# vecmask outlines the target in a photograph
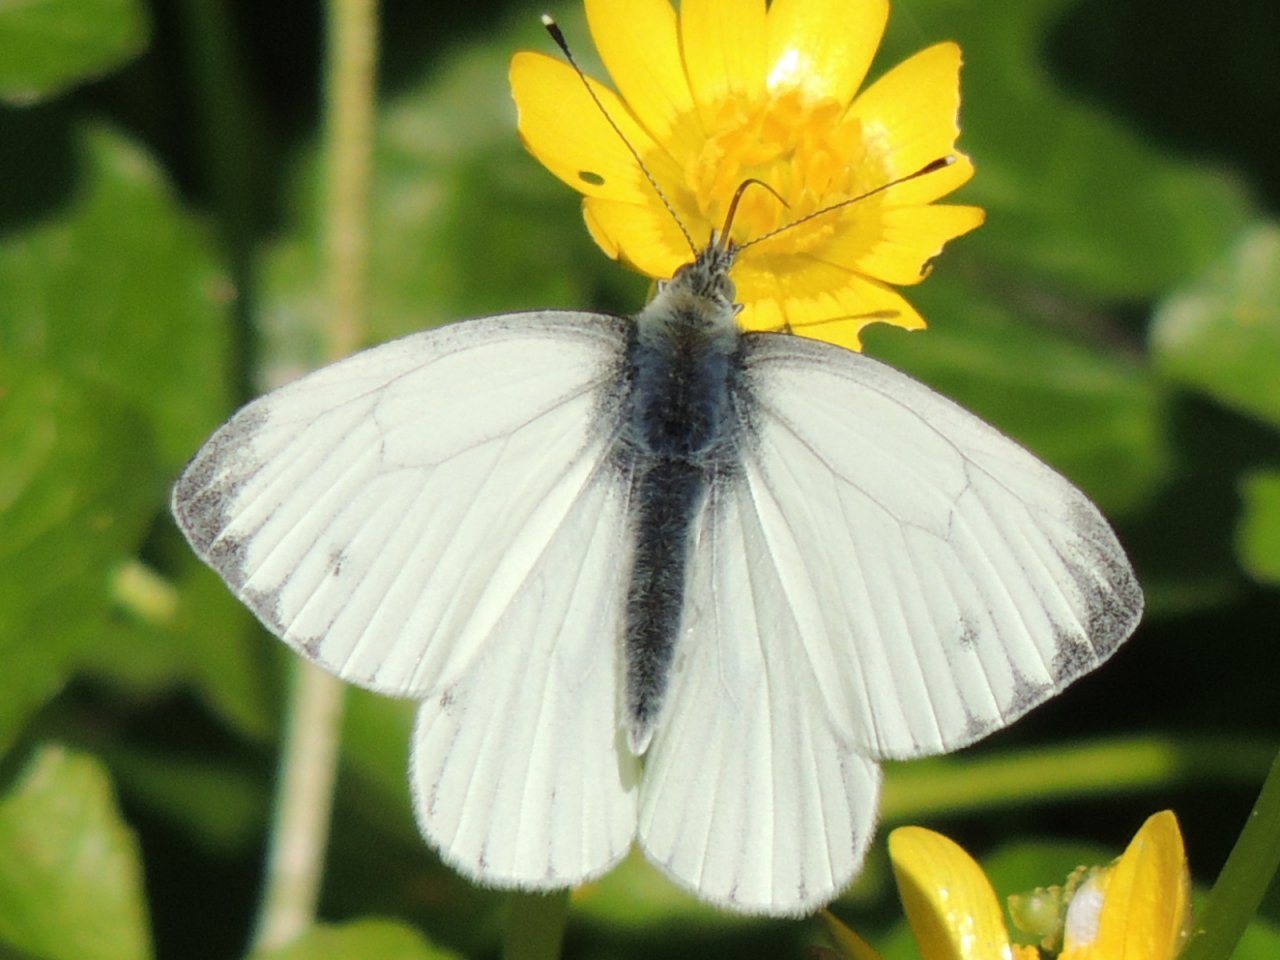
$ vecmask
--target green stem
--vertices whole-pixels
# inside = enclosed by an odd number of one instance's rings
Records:
[[[885,821],[903,822],[923,817],[1025,805],[1056,799],[1124,794],[1198,781],[1218,785],[1226,781],[1255,783],[1274,753],[1272,745],[1253,741],[1201,738],[1178,740],[1154,737],[1133,737],[969,759],[963,757],[945,758],[890,766],[883,794],[882,811]]]
[[[337,359],[357,349],[364,338],[368,258],[368,214],[371,189],[377,22],[376,0],[331,0],[328,10],[328,49],[325,78],[326,97],[325,146],[328,173],[324,203],[326,267],[332,311],[326,332],[329,359]],[[292,942],[314,922],[320,888],[338,758],[343,689],[339,680],[300,660],[296,662],[281,762],[281,772],[262,903],[254,943],[255,949],[266,951]]]
[[[1196,920],[1191,937],[1180,956],[1182,960],[1228,960],[1256,912],[1262,899],[1280,867],[1280,754],[1277,754],[1253,809],[1217,880]]]
[[[503,950],[503,960],[555,960],[559,957],[568,915],[569,890],[546,894],[516,893],[510,896],[508,908],[507,927]]]

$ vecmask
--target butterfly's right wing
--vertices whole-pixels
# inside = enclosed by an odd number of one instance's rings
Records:
[[[446,860],[482,883],[532,887],[566,886],[603,872],[627,851],[634,831],[634,760],[616,750],[618,647],[627,555],[626,487],[611,463],[610,402],[626,337],[625,321],[600,315],[546,313],[487,318],[408,337],[358,354],[267,395],[238,412],[199,452],[174,489],[173,512],[193,546],[267,626],[297,651],[342,678],[374,690],[422,700],[414,743],[412,780],[422,829]]]
[[[955,749],[1005,725],[1106,659],[1135,628],[1142,606],[1141,592],[1118,541],[1096,508],[1071,484],[997,431],[923,385],[871,359],[803,337],[758,334],[744,345],[739,470],[714,480],[694,529],[683,625],[667,696],[646,761],[638,825],[639,844],[677,883],[739,912],[807,914],[837,894],[859,867],[875,824],[880,759],[912,757]]]

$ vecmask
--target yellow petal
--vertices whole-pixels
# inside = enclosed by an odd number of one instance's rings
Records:
[[[978,227],[985,219],[984,211],[975,207],[933,204],[929,205],[882,209],[879,213],[879,227],[870,246],[856,231],[847,231],[834,235],[823,254],[833,261],[845,264],[863,274],[892,284],[913,285],[927,277],[927,262],[940,254],[945,243]]]
[[[795,87],[814,98],[828,97],[842,104],[849,103],[865,78],[883,34],[888,15],[888,0],[775,0],[768,11],[768,64],[766,84],[771,94]]]
[[[908,175],[941,157],[953,154],[958,129],[960,49],[953,43],[941,43],[920,52],[893,68],[855,99],[848,116],[860,121],[868,155],[883,165],[886,180]],[[954,187],[971,173],[971,168],[954,166],[893,189],[891,201],[896,204],[926,202]]]
[[[509,77],[518,111],[518,131],[528,150],[555,175],[586,196],[634,202],[653,202],[653,190],[630,151],[587,92],[580,77],[566,64],[542,54],[522,52],[512,58]],[[663,154],[614,93],[595,81],[589,81],[606,111],[660,182],[678,182],[679,169]]]
[[[883,194],[885,206],[924,205],[949,194],[970,180],[974,174],[974,168],[970,158],[963,154],[953,151],[948,155],[954,160],[951,164],[887,189]]]
[[[1182,839],[1175,815],[1170,811],[1164,811],[1149,818],[1135,836],[1107,878],[1096,938],[1090,943],[1078,943],[1070,928],[1059,960],[1172,960],[1181,948],[1190,912],[1190,883]]]
[[[592,236],[607,254],[647,276],[662,279],[669,279],[680,266],[691,261],[694,255],[675,221],[664,207],[656,200],[640,203],[613,201],[602,198],[588,198],[584,203],[584,216]]]
[[[696,0],[685,0],[677,16],[667,0],[586,0],[592,31],[621,96],[592,81],[605,115],[570,68],[550,58],[522,53],[512,61],[512,80],[525,144],[556,175],[584,194],[584,216],[592,236],[607,253],[656,278],[669,278],[724,220],[727,201],[737,186],[755,177],[781,195],[748,192],[733,223],[739,238],[771,238],[745,250],[734,271],[744,328],[788,330],[858,349],[860,328],[874,321],[920,329],[925,321],[888,283],[915,284],[943,243],[981,223],[982,211],[961,207],[923,208],[967,180],[974,170],[966,157],[956,152],[959,52],[953,43],[935,46],[900,65],[845,108],[867,71],[887,18],[887,0]],[[950,166],[837,210],[792,232],[774,230],[781,223],[777,200],[797,210],[800,225],[829,197],[846,198],[886,184],[945,156],[957,158]],[[661,198],[645,171],[660,185]]]
[[[681,6],[680,23],[683,57],[694,99],[705,124],[711,128],[720,104],[726,97],[742,98],[752,103],[764,95],[767,51],[766,12],[764,0],[684,0]]]
[[[836,953],[844,960],[880,960],[879,954],[863,939],[828,910],[823,909],[819,915],[836,949]]]
[[[1007,960],[1014,955],[997,898],[978,864],[959,846],[942,835],[917,827],[902,827],[889,836],[889,849],[902,901],[923,960]]]
[[[668,0],[586,0],[586,12],[592,36],[602,61],[619,93],[655,141],[671,148],[673,137],[683,141],[683,149],[674,152],[696,153],[703,135],[700,128],[678,123],[683,118],[696,119],[693,101],[681,56],[676,14]]]
[[[861,349],[860,331],[870,323],[882,322],[908,329],[924,329],[925,320],[904,298],[888,285],[831,264],[797,258],[796,265],[783,269],[740,267],[733,273],[740,300],[745,306],[738,323],[745,330],[787,332],[822,340],[856,351]]]

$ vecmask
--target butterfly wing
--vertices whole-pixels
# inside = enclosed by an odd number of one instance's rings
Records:
[[[210,439],[175,486],[172,510],[193,546],[267,626],[298,652],[344,679],[380,692],[422,700],[413,751],[413,779],[421,828],[445,859],[484,883],[560,887],[601,872],[627,852],[634,830],[634,771],[616,749],[619,615],[626,554],[626,487],[609,462],[608,405],[626,335],[625,321],[598,315],[544,313],[482,319],[384,344],[312,374],[248,405]]]
[[[689,592],[671,685],[646,760],[640,803],[638,840],[646,855],[680,885],[703,898],[738,912],[789,915],[805,914],[833,898],[861,865],[873,828],[881,774],[875,762],[853,750],[816,698],[809,665],[797,655],[795,629],[777,599],[784,587],[777,569],[763,554],[768,548],[750,486],[738,480],[713,484],[696,533],[689,571]]]
[[[785,607],[824,704],[853,744],[879,758],[906,758],[955,749],[1011,722],[1105,660],[1132,632],[1141,616],[1142,594],[1122,548],[1099,510],[1069,482],[992,427],[918,382],[874,360],[798,337],[751,337],[746,364],[753,399],[754,446],[747,456],[746,479],[765,534],[761,560],[776,569],[783,585],[778,600]]]
[[[482,884],[552,890],[574,885],[604,873],[626,854],[634,837],[639,763],[625,746],[618,721],[620,621],[626,578],[618,560],[627,555],[625,503],[611,484],[588,484],[531,569],[520,600],[509,605],[495,625],[494,635],[505,640],[419,707],[410,777],[419,823],[450,864]]]
[[[750,912],[802,913],[834,896],[858,868],[874,824],[878,785],[877,759],[921,756],[960,747],[1015,719],[1109,656],[1136,626],[1143,601],[1132,571],[1107,522],[1077,489],[1009,439],[928,388],[876,361],[803,338],[759,335],[744,342],[741,471],[712,486],[694,545],[685,621],[668,703],[654,736],[640,802],[639,842],[678,882],[713,900]]]

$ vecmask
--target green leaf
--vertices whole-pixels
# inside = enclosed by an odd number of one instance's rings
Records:
[[[1264,918],[1258,917],[1251,922],[1232,955],[1231,960],[1272,960],[1280,955],[1280,926]]]
[[[1259,470],[1244,476],[1241,485],[1241,493],[1244,505],[1243,516],[1237,532],[1237,549],[1242,567],[1253,577],[1261,582],[1280,585],[1280,471],[1267,471]]]
[[[126,746],[106,756],[122,793],[133,808],[140,806],[188,832],[205,852],[216,856],[255,854],[269,826],[271,779],[256,765],[244,757],[226,758],[206,750],[194,756],[158,752]]]
[[[252,954],[252,960],[453,960],[458,956],[450,951],[432,945],[419,933],[406,925],[389,920],[365,919],[337,926],[325,925],[314,927],[289,946],[281,949]]]
[[[412,843],[420,840],[412,811],[408,769],[414,721],[419,704],[357,689],[348,689],[344,706],[342,740],[344,766],[366,792],[371,793],[380,809],[378,818],[383,829],[395,829]]]
[[[136,550],[160,490],[146,426],[108,390],[67,379],[37,365],[0,356],[0,568],[21,573],[0,579],[0,749],[9,743],[30,711],[59,689],[71,671],[79,649],[92,639],[109,612],[113,574]]]
[[[10,793],[0,799],[0,950],[4,944],[47,960],[145,960],[151,953],[139,855],[134,835],[121,818],[105,771],[95,759],[52,746],[39,749]]]
[[[226,273],[203,230],[186,213],[148,155],[118,133],[103,127],[88,127],[77,134],[75,186],[71,200],[25,230],[8,235],[0,246],[0,299],[7,322],[0,327],[0,353],[20,355],[86,381],[105,386],[132,404],[153,426],[163,464],[172,471],[185,462],[230,407],[227,384],[230,291]]]
[[[19,105],[51,97],[78,83],[109,72],[134,57],[147,44],[149,31],[145,10],[139,0],[12,0],[0,4],[0,100]]]
[[[957,198],[986,208],[987,224],[961,244],[967,255],[982,259],[986,268],[1011,278],[1036,274],[1095,298],[1145,299],[1155,297],[1216,255],[1247,219],[1248,196],[1233,178],[1176,158],[1103,109],[1074,96],[1047,71],[1044,53],[1049,35],[1076,0],[1027,0],[1002,7],[997,17],[982,0],[957,0],[944,4],[923,5],[890,18],[890,42],[880,55],[878,70],[925,46],[920,37],[957,40],[964,51],[960,148],[972,156],[978,173]]]
[[[1226,406],[1280,427],[1280,225],[1258,224],[1243,232],[1214,266],[1192,284],[1170,296],[1157,311],[1150,342],[1159,370],[1169,377],[1205,393]]]
[[[134,563],[123,569],[113,583],[118,615],[100,630],[100,641],[82,651],[80,666],[140,698],[160,695],[180,686],[190,688],[210,710],[247,737],[261,742],[276,733],[276,716],[282,697],[275,642],[213,572],[203,565],[185,545],[176,546],[173,558],[166,566],[169,578],[163,582],[165,597],[161,604],[134,595],[142,588],[134,584],[141,564]]]
[[[751,922],[738,915],[715,909],[679,887],[644,857],[638,849],[634,849],[617,866],[600,878],[576,889],[574,895],[574,914],[622,930],[638,932],[684,922],[712,928],[732,929]]]

